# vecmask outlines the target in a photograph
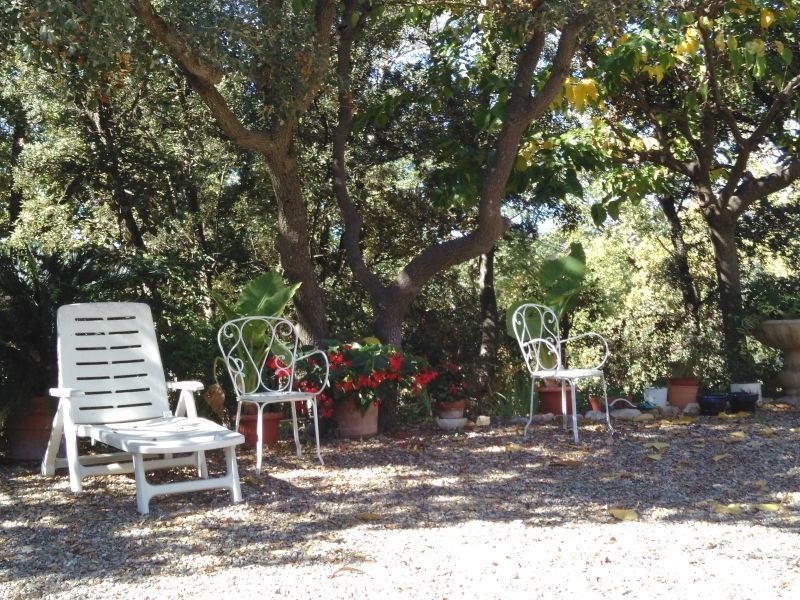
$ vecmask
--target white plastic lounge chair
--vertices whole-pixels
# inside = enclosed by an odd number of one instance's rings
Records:
[[[57,315],[59,387],[50,390],[51,395],[60,398],[51,436],[42,464],[42,474],[53,477],[56,468],[68,467],[71,491],[81,492],[83,478],[93,475],[135,472],[137,511],[147,515],[152,496],[218,488],[228,489],[234,502],[242,500],[234,446],[244,441],[244,436],[197,415],[193,394],[204,387],[197,381],[166,383],[149,306],[139,303],[92,303],[67,305],[59,308]],[[146,480],[145,470],[190,465],[198,468],[200,479],[153,485]],[[224,476],[208,478],[204,450],[223,449],[228,470]],[[86,437],[123,451],[99,455],[78,455],[78,437]],[[181,391],[174,416],[170,410],[167,389]],[[56,457],[63,432],[66,443],[66,459]]]
[[[289,402],[291,409],[294,437],[298,457],[303,455],[299,438],[296,403],[306,403],[314,422],[317,456],[320,463],[324,464],[320,450],[317,396],[322,393],[328,384],[329,365],[327,355],[318,349],[304,354],[299,354],[299,339],[294,325],[289,321],[278,317],[258,316],[248,316],[231,320],[223,324],[218,333],[218,343],[237,396],[238,405],[236,421],[237,431],[243,403],[255,404],[257,408],[257,450],[256,471],[260,473],[262,462],[262,417],[264,408],[271,404]],[[315,391],[303,391],[298,389],[297,367],[312,358],[325,366],[325,379]],[[271,361],[276,358],[280,359],[277,366]]]
[[[606,384],[602,368],[610,355],[606,339],[595,333],[586,333],[561,340],[558,320],[553,310],[546,306],[535,304],[523,304],[517,308],[512,317],[513,330],[531,377],[530,408],[529,420],[524,429],[525,437],[533,419],[533,405],[536,378],[560,380],[562,392],[562,412],[566,426],[566,384],[570,386],[571,393],[572,420],[574,443],[580,442],[577,424],[576,383],[582,379],[599,377],[602,383],[606,412],[606,421],[609,431],[614,433],[610,421]],[[566,368],[563,365],[565,344],[588,338],[595,338],[602,348],[604,354],[598,364],[586,369]]]

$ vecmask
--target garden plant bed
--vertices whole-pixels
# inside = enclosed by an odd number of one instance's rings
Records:
[[[800,410],[769,404],[752,416],[733,418],[660,419],[649,423],[614,422],[619,433],[611,438],[603,425],[582,425],[580,446],[558,425],[537,425],[523,441],[519,424],[451,434],[430,426],[358,442],[327,441],[322,448],[326,466],[317,465],[311,451],[299,460],[285,441],[267,455],[261,477],[255,475],[253,451],[238,451],[244,501],[234,506],[223,491],[155,498],[147,518],[136,514],[133,478],[119,476],[88,479],[82,495],[71,494],[63,470],[55,481],[41,476],[34,464],[0,465],[0,597],[105,598],[199,598],[275,596],[342,598],[388,597],[449,598],[566,598],[583,597],[672,598],[679,597],[800,598]],[[634,510],[638,521],[619,521],[610,509]]]

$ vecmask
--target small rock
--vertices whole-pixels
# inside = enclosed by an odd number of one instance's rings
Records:
[[[592,421],[604,421],[606,418],[606,413],[603,411],[590,411],[585,412],[585,419]]]
[[[688,403],[683,409],[683,414],[691,416],[698,415],[700,411],[700,406],[696,403]]]
[[[639,409],[627,408],[625,409],[619,409],[611,410],[610,415],[616,419],[625,420],[634,420],[638,417],[642,415],[642,413]]]
[[[635,417],[634,417],[633,421],[636,422],[647,422],[652,421],[656,418],[653,414],[649,413],[644,413],[640,415]]]
[[[483,415],[479,415],[481,416],[478,416],[475,422],[475,426],[480,427],[487,427],[491,425],[491,420],[489,416]]]
[[[673,417],[677,416],[680,412],[680,408],[670,405],[659,407],[658,406],[658,410],[662,416],[667,417]]]
[[[549,423],[555,420],[555,415],[552,413],[545,413],[543,414],[537,414],[533,416],[533,423]]]

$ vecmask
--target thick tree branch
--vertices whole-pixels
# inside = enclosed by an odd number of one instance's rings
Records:
[[[157,41],[165,47],[170,55],[184,71],[190,84],[206,103],[217,122],[227,136],[242,148],[266,154],[273,150],[272,140],[265,133],[253,131],[245,127],[231,109],[216,87],[222,78],[222,74],[199,58],[194,51],[190,50],[179,34],[164,21],[154,10],[149,0],[131,0],[130,7]]]
[[[737,215],[741,214],[755,201],[768,195],[784,189],[800,178],[800,158],[795,158],[779,172],[757,178],[745,178],[730,198],[729,205],[732,211]]]
[[[346,144],[351,132],[354,111],[352,85],[352,48],[356,32],[352,26],[352,17],[359,3],[357,0],[346,0],[337,52],[337,77],[339,85],[338,96],[339,103],[338,120],[334,133],[332,170],[334,192],[343,217],[344,227],[341,243],[345,250],[347,261],[355,277],[374,298],[384,292],[384,287],[377,276],[371,272],[365,263],[360,243],[363,220],[359,211],[352,201],[347,187]]]

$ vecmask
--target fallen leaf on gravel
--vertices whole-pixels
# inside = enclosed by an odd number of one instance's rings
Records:
[[[242,481],[246,483],[251,485],[255,485],[258,483],[258,479],[256,477],[248,475],[249,476],[242,477]]]
[[[518,444],[513,443],[506,445],[505,450],[507,452],[518,452],[525,451],[525,447],[522,446]]]
[[[569,460],[565,459],[563,460],[555,460],[550,462],[547,466],[556,467],[560,467],[575,468],[580,467],[584,464],[579,460]]]
[[[724,505],[714,502],[712,505],[712,511],[720,514],[737,515],[741,514],[743,510],[741,505],[730,503],[732,504]]]
[[[639,517],[638,513],[632,509],[610,509],[610,514],[616,519],[620,521],[638,521]]]
[[[333,578],[340,574],[347,572],[353,572],[363,574],[367,574],[362,570],[348,565],[344,565],[332,573],[328,578]]]
[[[674,421],[675,423],[680,424],[692,424],[696,422],[696,417],[689,416],[687,415],[683,415]]]
[[[773,429],[769,427],[765,427],[755,432],[759,435],[764,436],[771,436],[775,435],[776,431]]]
[[[661,450],[665,449],[669,447],[669,444],[664,442],[650,442],[645,444],[645,448],[651,448],[657,450]]]
[[[754,482],[753,483],[754,486],[760,489],[765,490],[767,489],[768,485],[766,480],[761,479]]]
[[[371,512],[361,512],[354,515],[356,519],[365,522],[370,522],[379,520],[382,516],[380,514]]]
[[[713,456],[712,459],[714,462],[718,462],[723,459],[728,458],[732,455],[726,453],[724,454],[718,454]]]
[[[761,503],[754,506],[759,510],[765,512],[778,512],[781,510],[781,506],[776,503]]]
[[[735,431],[730,434],[724,441],[732,443],[740,442],[746,440],[748,436],[745,432],[741,431]]]
[[[660,461],[662,458],[662,454],[657,453],[653,453],[653,454],[646,455],[646,458],[653,461]]]

